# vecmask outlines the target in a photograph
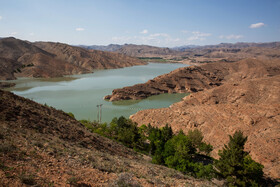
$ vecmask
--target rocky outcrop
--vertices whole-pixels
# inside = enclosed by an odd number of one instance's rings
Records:
[[[214,150],[212,154],[216,159],[218,157],[217,153],[228,141],[228,134],[232,135],[236,131],[241,129],[248,138],[246,145],[246,150],[249,151],[252,158],[259,162],[265,166],[264,170],[265,174],[274,178],[280,178],[280,121],[280,60],[261,61],[252,59],[250,60],[245,60],[235,63],[215,65],[207,64],[208,67],[202,66],[200,67],[209,70],[221,70],[220,75],[222,78],[222,85],[186,96],[181,102],[172,105],[168,108],[144,110],[132,115],[131,119],[139,124],[150,124],[154,126],[162,127],[167,123],[177,132],[181,129],[186,132],[191,129],[199,128],[204,135],[205,140],[214,146]]]
[[[236,80],[237,81],[254,78],[266,76],[272,76],[280,73],[280,68],[278,64],[279,60],[263,60],[249,59],[245,59],[235,63],[221,62],[212,63],[199,66],[186,67],[175,70],[167,74],[159,76],[145,83],[113,90],[112,95],[105,96],[104,99],[107,99],[111,101],[124,100],[128,100],[132,99],[134,100],[146,98],[153,95],[157,95],[163,93],[192,93],[205,90],[219,86],[228,81]]]
[[[64,75],[87,73],[91,73],[95,69],[109,69],[118,68],[136,65],[146,64],[146,63],[136,58],[128,57],[122,54],[121,54],[91,50],[87,50],[82,48],[70,46],[66,44],[47,42],[39,42],[33,43],[13,38],[5,38],[0,40],[0,80],[7,80],[16,79],[16,77],[60,77]]]

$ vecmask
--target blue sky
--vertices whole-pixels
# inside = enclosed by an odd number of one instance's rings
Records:
[[[144,44],[165,47],[170,47],[193,44],[198,45],[216,44],[220,43],[251,42],[265,42],[280,41],[280,0],[0,0],[0,37],[13,36],[17,38],[32,41],[50,41],[61,42],[76,45],[80,44],[91,45],[107,45],[111,43],[123,44],[125,43]]]

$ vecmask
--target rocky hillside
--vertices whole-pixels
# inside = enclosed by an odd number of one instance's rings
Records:
[[[159,76],[145,83],[113,90],[112,95],[105,96],[105,99],[109,99],[110,101],[135,99],[142,99],[153,95],[157,95],[163,93],[189,93],[201,91],[207,89],[213,88],[219,86],[228,81],[240,81],[244,79],[248,79],[278,75],[280,72],[280,61],[276,59],[268,60],[245,59],[234,63],[223,62],[219,62],[206,64],[199,66],[194,66],[181,68],[173,71],[167,74]]]
[[[15,79],[18,77],[57,77],[67,75],[85,73],[89,73],[96,69],[106,69],[117,68],[145,64],[144,62],[137,59],[120,54],[91,50],[87,50],[82,48],[70,46],[66,44],[46,42],[41,42],[33,43],[13,38],[5,38],[0,40],[0,79],[4,80]]]
[[[248,137],[248,142],[246,147],[253,159],[261,163],[265,166],[264,170],[266,175],[280,179],[280,125],[280,61],[276,60],[264,61],[251,59],[233,63],[208,64],[201,66],[204,77],[199,78],[200,82],[196,79],[197,71],[192,71],[185,74],[186,89],[190,85],[200,92],[194,92],[189,89],[192,93],[180,102],[172,105],[168,108],[147,110],[141,111],[132,116],[131,119],[140,124],[151,124],[155,126],[161,126],[167,123],[176,131],[182,129],[186,132],[190,129],[199,128],[205,136],[205,140],[214,146],[213,156],[217,158],[217,152],[228,140],[228,134],[232,134],[237,130],[242,130]],[[175,89],[182,85],[179,82],[183,80],[182,74],[178,74],[178,83],[168,87]],[[220,86],[206,76],[210,73],[214,74],[219,80]],[[190,70],[196,67],[188,67],[177,71],[179,72],[185,70]],[[168,74],[156,79],[162,79],[163,83]],[[177,76],[173,76],[174,81]],[[150,88],[149,84],[145,84]],[[211,82],[211,87],[208,86]],[[160,82],[159,80],[154,82]]]
[[[77,121],[64,112],[56,110],[47,106],[41,105],[8,92],[0,91],[0,177],[1,185],[6,186],[26,186],[30,185],[37,186],[170,186],[184,186],[188,185],[193,186],[216,186],[212,182],[201,180],[197,180],[191,177],[182,175],[180,172],[158,165],[151,164],[151,158],[147,156],[137,153],[109,139],[104,138],[88,131]]]
[[[47,42],[36,42],[35,45],[40,48],[50,53],[55,54],[56,58],[60,60],[66,61],[76,66],[78,66],[87,69],[91,71],[94,69],[111,69],[131,66],[134,65],[139,65],[146,64],[144,63],[138,59],[126,56],[127,55],[117,53],[107,52],[95,50],[86,50],[81,48],[59,43]]]

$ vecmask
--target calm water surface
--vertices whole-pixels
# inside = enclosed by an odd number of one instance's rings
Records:
[[[128,117],[140,110],[152,108],[158,108],[167,107],[176,102],[180,101],[186,94],[164,94],[157,96],[153,96],[143,100],[135,101],[122,101],[112,102],[104,101],[103,97],[111,93],[113,89],[145,82],[157,76],[171,71],[180,67],[187,66],[183,64],[149,63],[148,65],[109,70],[98,70],[91,74],[77,75],[62,78],[42,79],[22,78],[13,82],[17,83],[16,87],[8,89],[18,95],[31,99],[42,104],[46,104],[62,110],[66,112],[72,112],[77,119],[97,120],[97,109],[96,105],[103,104],[102,109],[102,122],[110,122],[114,116],[115,117],[123,116]]]

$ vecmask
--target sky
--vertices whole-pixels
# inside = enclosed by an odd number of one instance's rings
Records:
[[[75,45],[95,45],[122,44],[126,43],[151,45],[162,47],[171,47],[187,45],[207,45],[223,43],[250,42],[267,42],[280,41],[280,0],[0,0],[0,37],[6,37],[11,36],[21,39],[31,41],[47,41],[60,42]]]

